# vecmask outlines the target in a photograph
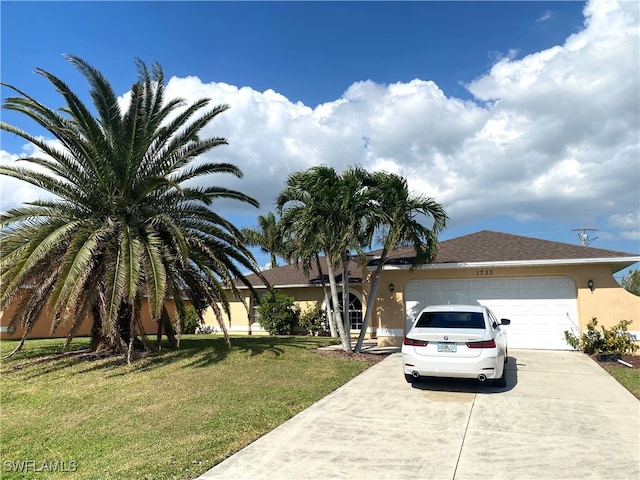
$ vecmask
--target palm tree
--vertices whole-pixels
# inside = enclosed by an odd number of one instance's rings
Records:
[[[258,215],[258,226],[253,228],[246,227],[241,230],[247,245],[260,247],[262,252],[270,255],[270,269],[278,267],[277,256],[287,257],[286,246],[279,231],[278,220],[273,212],[269,212],[266,216]]]
[[[322,251],[322,245],[317,241],[317,237],[311,236],[305,240],[300,236],[301,232],[296,232],[296,219],[291,214],[280,221],[278,225],[280,234],[286,247],[285,249],[287,262],[294,265],[298,268],[302,268],[304,275],[308,277],[313,265],[315,265],[325,299],[332,297],[326,283],[320,255]],[[325,316],[328,321],[330,333],[331,337],[339,337],[335,318],[332,312],[330,303],[325,301]]]
[[[376,172],[371,178],[371,196],[376,200],[372,208],[376,212],[370,217],[374,223],[370,226],[382,232],[382,251],[380,257],[377,261],[377,267],[373,275],[361,331],[354,350],[359,353],[371,318],[380,276],[388,254],[390,250],[405,245],[413,245],[416,252],[414,260],[414,266],[422,264],[431,259],[437,253],[438,245],[438,234],[445,228],[448,218],[442,206],[433,199],[425,196],[412,196],[409,191],[406,179],[396,174],[385,172]],[[426,226],[423,222],[430,219],[431,227]]]
[[[368,217],[371,210],[368,206],[370,201],[367,183],[368,173],[360,167],[351,167],[340,176],[333,168],[326,166],[315,166],[303,172],[295,172],[288,177],[285,188],[278,197],[276,202],[281,218],[284,235],[289,235],[298,242],[299,248],[296,255],[308,264],[322,252],[326,260],[333,308],[333,319],[345,350],[351,351],[348,292],[349,280],[348,264],[353,255],[363,255],[363,247],[369,244],[373,231],[368,227],[371,221]],[[340,304],[336,280],[336,272],[342,269],[342,311],[338,308]]]
[[[276,202],[281,219],[284,234],[296,239],[300,247],[300,256],[307,261],[323,252],[326,259],[333,308],[333,316],[344,350],[351,350],[349,332],[345,330],[341,312],[338,308],[338,293],[335,275],[335,269],[339,268],[343,252],[339,241],[341,225],[338,208],[341,189],[341,179],[332,167],[325,166],[317,166],[301,172],[295,172],[287,178],[285,188],[278,196]]]
[[[350,330],[351,326],[349,320],[349,294],[348,290],[349,280],[349,273],[348,269],[349,261],[354,257],[362,261],[366,259],[364,248],[371,245],[375,230],[377,210],[373,208],[375,199],[372,195],[376,191],[371,188],[373,184],[371,174],[361,167],[356,165],[345,170],[341,177],[341,186],[338,201],[338,217],[340,221],[339,240],[342,253],[341,258],[343,269],[342,276],[344,280],[342,284],[343,314],[346,329]]]
[[[2,83],[19,95],[7,98],[3,107],[24,114],[53,135],[56,145],[3,122],[0,128],[24,138],[42,150],[43,154],[19,160],[38,166],[40,170],[2,165],[0,174],[20,179],[53,194],[56,198],[36,200],[0,215],[0,310],[17,299],[20,303],[9,324],[21,323],[25,330],[17,352],[46,307],[53,314],[52,331],[64,322],[71,325],[66,347],[85,319],[92,319],[92,348],[126,355],[131,361],[134,341],[139,335],[147,347],[139,313],[146,302],[153,318],[168,325],[167,299],[173,298],[179,315],[185,314],[185,300],[189,300],[200,314],[206,307],[212,307],[229,342],[222,314],[230,315],[224,287],[237,291],[234,279],[247,283],[242,271],[259,273],[254,258],[241,241],[242,235],[236,227],[209,207],[218,198],[234,199],[258,207],[257,201],[241,192],[216,186],[196,187],[184,183],[211,174],[243,175],[237,167],[228,163],[194,162],[200,155],[228,142],[223,137],[199,138],[200,131],[212,120],[227,109],[227,105],[209,106],[210,99],[202,99],[188,105],[181,99],[165,99],[165,77],[158,63],[149,67],[137,59],[138,80],[132,86],[127,108],[122,109],[112,88],[102,74],[76,55],[66,57],[87,79],[97,117],[62,80],[41,68],[36,71],[50,82],[66,102],[60,112],[52,110],[14,86]],[[29,295],[20,294],[24,285],[30,286]]]
[[[633,294],[640,297],[640,270],[630,270],[622,279],[621,284],[624,289]]]

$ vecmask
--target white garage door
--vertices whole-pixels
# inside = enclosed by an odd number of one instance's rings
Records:
[[[479,304],[489,307],[498,318],[509,318],[512,322],[507,328],[509,346],[513,348],[552,349],[570,349],[564,339],[564,330],[576,331],[578,321],[577,314],[576,289],[573,279],[563,276],[551,276],[547,277],[513,278],[482,278],[435,280],[415,280],[408,282],[405,288],[405,299],[407,330],[421,309],[428,305],[447,304]]]

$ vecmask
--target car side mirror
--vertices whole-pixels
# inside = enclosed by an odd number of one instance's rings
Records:
[[[511,321],[510,319],[501,319],[500,321],[501,325],[510,325]]]

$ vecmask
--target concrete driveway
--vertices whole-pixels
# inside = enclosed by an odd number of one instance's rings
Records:
[[[400,353],[393,354],[271,432],[202,475],[201,479],[445,479],[640,479],[640,402],[589,358],[578,352],[514,350],[509,352],[507,387],[500,389],[465,380],[430,379],[413,387],[403,379]]]

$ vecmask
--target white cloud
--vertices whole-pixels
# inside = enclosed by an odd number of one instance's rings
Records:
[[[636,211],[627,213],[611,215],[608,219],[607,224],[614,229],[620,232],[619,234],[621,238],[628,240],[640,241],[640,212]]]
[[[52,198],[51,194],[29,184],[11,177],[3,176],[0,179],[0,211],[4,212],[8,210],[37,199]],[[6,165],[10,165],[33,171],[43,171],[44,168],[30,163],[17,161],[21,158],[35,156],[42,158],[47,156],[42,151],[31,144],[26,144],[18,154],[8,152],[4,150],[0,150],[0,166]],[[56,140],[48,140],[47,143],[51,144],[55,144]]]
[[[537,20],[537,22],[544,22],[552,18],[553,17],[553,13],[549,10],[545,10],[539,17]]]
[[[227,137],[229,145],[216,148],[206,156],[208,160],[231,162],[241,167],[245,178],[210,177],[203,181],[238,189],[260,199],[262,212],[227,202],[215,207],[231,213],[255,216],[273,208],[273,202],[289,173],[323,163],[339,169],[358,163],[369,169],[394,171],[406,176],[413,191],[434,197],[445,206],[455,227],[501,214],[520,220],[553,219],[570,223],[610,217],[610,226],[629,236],[638,231],[640,162],[639,133],[640,76],[639,23],[637,3],[597,0],[585,6],[585,29],[569,37],[564,43],[516,60],[514,52],[497,61],[490,71],[466,85],[476,100],[468,101],[447,97],[434,82],[418,79],[386,85],[365,81],[350,84],[340,99],[311,108],[271,90],[261,91],[220,83],[204,83],[196,77],[170,78],[166,96],[179,96],[191,101],[204,97],[212,98],[213,104],[226,103],[232,107],[208,125],[203,135]],[[633,220],[628,226],[620,221],[629,214]]]

